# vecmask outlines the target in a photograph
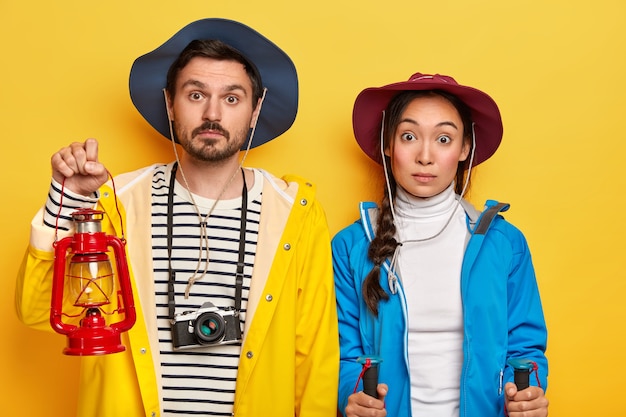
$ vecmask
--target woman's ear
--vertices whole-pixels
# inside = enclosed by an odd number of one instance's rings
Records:
[[[388,157],[391,157],[392,152],[390,143],[383,147],[383,154]]]
[[[464,141],[460,156],[459,157],[459,161],[464,161],[468,158],[471,148],[471,142],[468,140],[464,140]]]

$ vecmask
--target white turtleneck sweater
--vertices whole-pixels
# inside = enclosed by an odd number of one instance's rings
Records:
[[[408,349],[411,377],[411,404],[414,417],[459,417],[460,376],[463,359],[462,345],[463,339],[463,318],[460,288],[460,275],[465,245],[469,235],[466,224],[466,216],[454,193],[453,185],[440,194],[426,199],[415,197],[398,187],[395,205],[398,238],[404,245],[399,249],[397,268],[405,291],[408,313]],[[449,223],[437,237],[431,238],[440,232],[450,218]],[[411,240],[427,238],[422,242],[410,242]]]

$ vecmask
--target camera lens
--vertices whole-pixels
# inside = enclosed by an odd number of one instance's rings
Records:
[[[213,312],[204,312],[196,319],[195,328],[195,333],[198,341],[203,344],[212,343],[222,339],[224,332],[225,323],[221,315]]]

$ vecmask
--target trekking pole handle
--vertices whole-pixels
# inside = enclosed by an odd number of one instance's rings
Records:
[[[376,356],[362,356],[357,358],[357,362],[363,365],[362,377],[363,385],[363,390],[366,394],[378,399],[377,389],[379,369],[379,365],[382,361],[382,359]]]

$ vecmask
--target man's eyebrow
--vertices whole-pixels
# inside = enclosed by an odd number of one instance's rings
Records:
[[[196,87],[202,89],[207,89],[208,85],[199,80],[193,79],[189,79],[182,84],[181,88],[185,88],[189,86]],[[223,91],[229,92],[234,91],[241,91],[245,95],[247,95],[247,92],[244,86],[240,84],[232,84],[225,87]]]
[[[244,95],[247,95],[247,91],[243,85],[239,84],[231,84],[233,85],[229,85],[223,90],[226,91],[233,91],[238,90],[242,91]]]
[[[193,79],[189,79],[183,83],[181,87],[184,88],[190,86],[192,86],[200,88],[205,88],[206,86],[207,85],[198,80]]]

